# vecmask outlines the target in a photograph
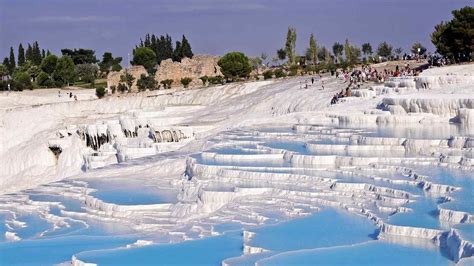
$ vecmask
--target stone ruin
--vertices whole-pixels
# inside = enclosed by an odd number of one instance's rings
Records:
[[[169,79],[173,80],[172,87],[181,87],[181,79],[187,77],[192,78],[192,80],[188,87],[194,87],[203,85],[199,77],[206,76],[210,77],[222,75],[218,63],[219,57],[217,56],[203,55],[195,55],[192,59],[188,58],[183,58],[181,62],[174,62],[170,59],[164,60],[159,65],[155,74],[155,78],[159,83],[164,80]],[[147,72],[143,66],[132,66],[128,71],[135,79],[130,92],[137,92],[138,90],[136,83],[142,74],[146,74]],[[115,86],[117,87],[120,82],[120,76],[125,73],[125,69],[120,70],[122,71],[109,73],[107,80],[107,87]]]
[[[181,79],[187,77],[192,78],[192,82],[190,83],[190,87],[199,86],[203,85],[201,80],[199,78],[203,76],[207,76],[209,77],[221,75],[222,76],[218,62],[219,58],[218,56],[200,55],[196,55],[191,59],[187,58],[183,58],[181,62],[174,62],[170,59],[162,61],[155,75],[155,79],[160,82],[160,81],[168,79],[173,79],[173,86],[181,86]]]
[[[128,73],[130,73],[135,79],[132,85],[131,90],[133,92],[137,92],[138,90],[137,85],[136,87],[137,81],[140,78],[141,74],[147,74],[147,73],[146,69],[142,66],[132,66],[131,68],[127,69]],[[110,72],[107,77],[107,87],[109,88],[112,86],[118,87],[118,85],[120,82],[120,77],[125,74],[125,69],[120,70],[122,71],[116,72]]]

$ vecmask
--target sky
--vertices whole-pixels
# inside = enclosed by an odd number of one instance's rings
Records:
[[[184,34],[190,42],[195,54],[208,54],[221,55],[231,51],[241,51],[250,56],[256,56],[264,52],[273,58],[277,49],[283,47],[288,26],[294,26],[297,31],[297,50],[301,55],[308,45],[310,33],[314,33],[318,43],[330,48],[335,41],[342,43],[347,37],[351,43],[359,45],[369,41],[374,49],[382,41],[387,41],[396,48],[400,47],[407,51],[414,42],[418,41],[427,47],[429,51],[435,51],[429,36],[438,22],[451,20],[451,11],[469,5],[473,6],[474,0],[294,0],[288,1],[276,0],[96,0],[0,0],[0,58],[8,55],[10,46],[15,47],[15,54],[19,43],[31,43],[37,40],[41,48],[48,49],[59,55],[61,48],[87,48],[94,49],[99,59],[105,50],[125,58],[146,33],[164,34],[169,33],[175,42]]]

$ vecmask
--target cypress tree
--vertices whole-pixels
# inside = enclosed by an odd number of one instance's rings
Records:
[[[32,59],[32,48],[30,44],[28,42],[28,45],[25,56],[26,57],[26,61],[30,61],[31,63]]]
[[[176,43],[176,47],[173,53],[172,60],[174,61],[181,62],[181,60],[183,57],[183,52],[181,42],[177,41]]]
[[[46,53],[46,56],[48,56],[52,54],[49,49],[48,49]]]
[[[9,74],[10,72],[10,68],[9,64],[10,65],[8,57],[5,57],[2,64],[7,68],[8,72]]]
[[[8,67],[11,74],[13,73],[16,67],[16,63],[15,58],[13,47],[11,47],[10,50],[9,64]]]
[[[181,52],[183,57],[192,58],[193,56],[193,54],[192,49],[190,44],[184,35],[183,34],[182,39],[181,46],[182,52]]]
[[[37,41],[35,41],[34,45],[33,43],[32,56],[32,60],[31,60],[33,65],[40,65],[42,60],[41,49],[40,51],[39,45]]]
[[[41,52],[42,58],[43,60],[46,56],[45,50],[43,48],[42,50],[42,54]]]
[[[25,63],[25,52],[23,47],[21,43],[19,44],[18,53],[18,64],[19,66],[23,66]]]

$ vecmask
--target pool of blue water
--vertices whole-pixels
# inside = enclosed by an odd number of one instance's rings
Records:
[[[86,250],[92,250],[118,247],[135,242],[138,238],[134,237],[119,237],[109,236],[105,237],[89,236],[72,236],[58,238],[31,240],[25,240],[21,241],[0,243],[0,265],[52,265],[68,261],[70,261],[73,254]]]
[[[252,246],[262,247],[274,251],[282,251],[331,246],[336,245],[350,244],[362,242],[374,239],[377,235],[377,230],[374,224],[373,224],[364,217],[354,215],[349,213],[328,208],[315,213],[307,217],[293,220],[279,224],[267,226],[251,230],[256,233],[249,243]]]
[[[114,181],[108,182],[104,181],[98,182],[91,182],[90,187],[98,190],[89,194],[105,202],[121,205],[145,205],[152,204],[173,203],[177,202],[177,196],[178,192],[176,189],[164,188],[143,184],[139,184],[138,182]]]
[[[449,259],[445,257],[438,251],[434,249],[426,249],[409,246],[405,246],[393,244],[381,241],[370,241],[365,243],[356,245],[348,245],[339,247],[315,249],[284,253],[259,261],[259,265],[411,265],[415,266],[424,265],[455,265]]]
[[[98,251],[86,252],[76,255],[81,261],[96,263],[100,265],[220,265],[223,260],[230,257],[238,256],[242,254],[242,231],[237,232],[230,232],[220,236],[206,238],[199,240],[192,240],[174,244],[162,244],[146,246],[141,248],[129,249],[121,249]]]

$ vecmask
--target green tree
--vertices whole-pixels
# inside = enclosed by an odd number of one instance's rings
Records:
[[[37,77],[36,81],[39,86],[46,87],[50,87],[52,85],[52,81],[48,73],[44,72],[40,72],[38,76]]]
[[[10,47],[9,63],[8,67],[10,74],[13,74],[16,68],[16,63],[13,47]]]
[[[75,65],[82,64],[94,64],[98,62],[99,62],[96,57],[95,55],[95,51],[91,49],[85,49],[81,48],[79,49],[61,49],[61,51],[62,55],[66,55],[70,57],[73,61]]]
[[[128,90],[130,90],[132,86],[135,79],[132,75],[125,70],[125,72],[124,74],[120,76],[120,82],[124,82],[128,87]]]
[[[98,69],[96,65],[90,64],[79,64],[75,66],[76,77],[80,80],[80,81],[88,83],[94,83],[96,78],[97,78]]]
[[[65,55],[62,56],[62,57],[58,59],[57,64],[53,73],[54,80],[58,82],[58,84],[63,85],[67,85],[68,87],[70,83],[74,81],[75,75],[75,66],[73,61],[69,56]]]
[[[315,40],[313,32],[310,37],[309,46],[309,54],[310,58],[312,61],[313,65],[316,65],[317,61],[317,55],[318,57],[316,41]]]
[[[468,61],[473,58],[474,46],[474,7],[467,6],[457,10],[452,11],[453,19],[447,22],[442,22],[435,26],[435,30],[431,35],[432,42],[435,46],[438,52],[443,55],[459,61]]]
[[[58,61],[58,57],[55,55],[48,55],[43,59],[41,64],[40,66],[41,70],[50,75],[53,73],[56,68],[57,63]]]
[[[224,55],[218,62],[219,67],[220,65],[221,71],[228,80],[235,80],[239,78],[247,78],[251,71],[251,67],[247,56],[240,52],[231,52]]]
[[[26,50],[25,55],[26,61],[28,61],[32,62],[33,60],[32,61],[33,57],[33,50],[31,44],[28,43],[28,46]]]
[[[194,55],[192,51],[191,45],[190,44],[184,35],[182,37],[181,46],[183,59],[184,57],[191,58],[194,56]]]
[[[18,65],[20,66],[24,65],[26,60],[25,57],[25,52],[23,47],[21,43],[19,44],[18,53]]]
[[[29,73],[18,71],[13,75],[13,86],[16,90],[20,90],[21,91],[27,89],[31,89],[33,88]]]
[[[281,48],[282,49],[278,49],[277,52],[277,56],[279,60],[285,60],[287,55],[287,54],[285,49]]]
[[[373,53],[371,44],[369,43],[365,43],[363,44],[362,45],[362,51],[364,55],[368,56],[372,54]]]
[[[297,37],[296,33],[296,29],[290,26],[288,29],[286,40],[285,48],[287,57],[288,57],[288,61],[289,65],[292,65],[296,63],[296,37]]]
[[[149,90],[153,90],[157,87],[158,83],[154,78],[153,76],[149,75],[141,74],[140,78],[137,81],[137,87],[139,91],[144,91],[148,89]]]
[[[100,71],[107,74],[112,70],[113,71],[120,71],[121,69],[120,62],[121,64],[122,58],[123,57],[118,57],[114,58],[111,52],[104,52],[102,59],[103,60],[99,63]]]
[[[182,48],[181,43],[182,42],[178,41],[177,40],[175,48],[173,52],[172,60],[176,62],[181,62],[181,60],[183,57],[183,52]]]
[[[133,50],[133,59],[131,62],[132,65],[141,65],[145,67],[149,72],[154,68],[157,62],[156,61],[156,56],[155,52],[151,49],[146,47],[139,47]]]
[[[1,64],[0,67],[0,80],[3,80],[4,77],[8,75],[8,70],[7,66],[6,66],[3,64]]]
[[[337,42],[335,42],[332,47],[332,50],[335,57],[337,58],[338,62],[342,61],[342,55],[344,48],[345,47],[341,44]]]
[[[403,53],[403,50],[400,46],[398,49],[397,47],[394,51],[398,58],[400,58],[402,53]]]
[[[32,64],[38,66],[40,65],[42,61],[42,57],[41,52],[39,45],[37,41],[36,40],[33,44],[31,52],[31,56],[30,60]]]
[[[423,55],[425,54],[427,50],[420,42],[417,42],[412,45],[411,52],[418,55]]]
[[[392,46],[388,44],[388,43],[384,41],[385,42],[380,43],[377,49],[377,55],[384,57],[390,57],[392,54]]]
[[[345,41],[344,48],[344,52],[346,60],[348,63],[352,62],[352,56],[350,46],[350,44],[347,38]]]
[[[35,65],[31,65],[27,70],[27,72],[30,76],[33,81],[36,81],[37,77],[40,73],[41,71],[40,67],[39,67]]]

